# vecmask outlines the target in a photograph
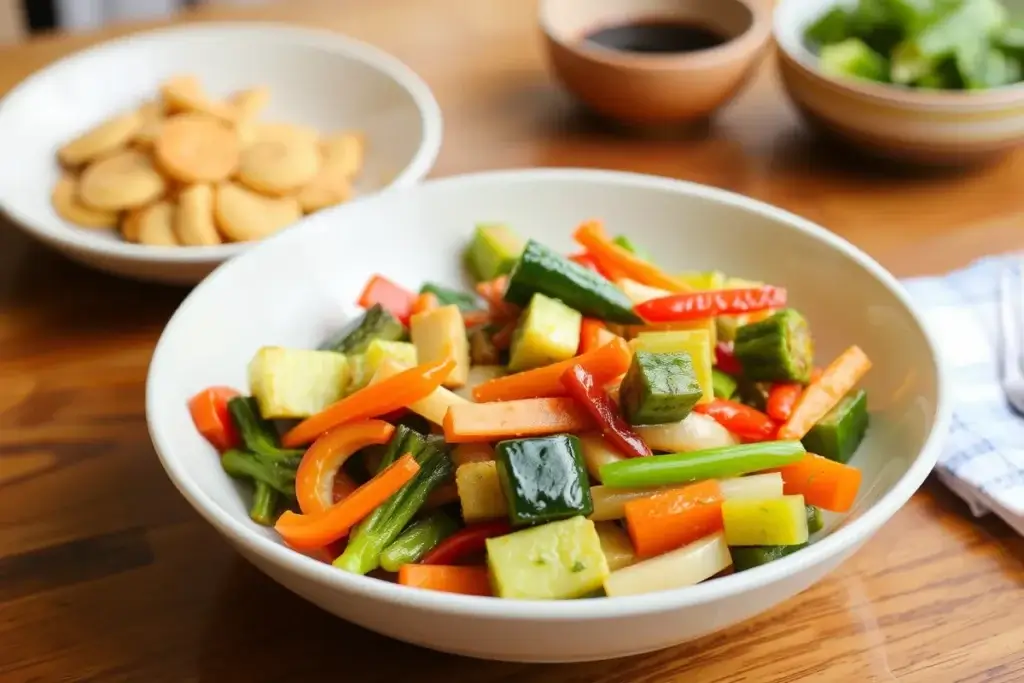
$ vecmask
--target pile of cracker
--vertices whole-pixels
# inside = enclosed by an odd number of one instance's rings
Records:
[[[161,85],[158,98],[105,122],[64,145],[56,152],[63,172],[52,194],[53,207],[62,218],[82,227],[117,229],[125,240],[141,244],[165,246],[204,246],[256,240],[269,236],[307,214],[345,201],[352,195],[352,182],[363,164],[364,140],[361,133],[350,131],[324,136],[306,126],[258,121],[258,117],[270,98],[268,88],[258,87],[238,92],[222,102],[207,95],[195,76],[175,76]]]

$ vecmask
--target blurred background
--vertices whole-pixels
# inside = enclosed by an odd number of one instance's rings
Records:
[[[94,29],[101,26],[122,21],[133,21],[164,18],[193,6],[204,5],[251,5],[262,4],[268,0],[0,0],[0,44],[17,43],[32,35],[57,30],[73,32]]]

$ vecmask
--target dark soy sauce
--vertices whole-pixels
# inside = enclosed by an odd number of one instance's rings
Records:
[[[643,53],[684,53],[710,49],[724,44],[729,38],[704,25],[666,20],[646,20],[603,28],[590,33],[585,37],[585,41],[610,49],[626,52]]]

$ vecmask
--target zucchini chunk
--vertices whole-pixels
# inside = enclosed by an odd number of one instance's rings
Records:
[[[266,419],[305,418],[317,413],[342,397],[349,380],[349,369],[347,359],[343,354],[327,351],[273,347],[262,347],[255,355],[248,365],[250,392],[257,401],[261,415]]]
[[[808,539],[808,519],[803,495],[785,495],[781,497],[768,499],[733,499],[725,500],[722,505],[722,516],[726,541],[731,546],[792,545],[805,544]]]
[[[734,345],[734,354],[742,367],[745,379],[755,381],[782,382],[788,381],[805,383],[809,381],[813,363],[813,343],[806,320],[795,309],[783,309],[760,321],[741,326],[737,329]]]
[[[499,477],[495,461],[480,461],[463,464],[458,467],[455,474],[455,481],[461,505],[463,518],[466,523],[470,523],[503,517],[508,514],[508,507]]]
[[[340,332],[336,337],[322,346],[320,350],[330,350],[346,354],[357,354],[365,352],[372,341],[376,339],[384,341],[397,341],[402,339],[406,333],[402,324],[378,303],[370,308],[359,318]]]
[[[696,378],[691,358],[687,352],[667,353],[655,353],[644,351],[637,351],[622,382],[620,390],[620,400],[626,420],[633,425],[664,424],[684,420],[703,395],[703,390]]]
[[[511,340],[509,370],[515,372],[543,366],[568,359],[574,356],[578,347],[582,317],[580,313],[559,301],[538,293],[533,295],[527,308],[521,317]]]
[[[465,254],[464,260],[471,273],[478,281],[491,280],[512,270],[523,249],[523,240],[507,226],[498,224],[482,224],[476,226],[472,240]]]
[[[586,516],[593,512],[593,504],[583,461],[579,439],[571,434],[545,437],[501,441],[494,447],[497,470],[508,505],[509,518],[512,525],[517,526],[554,521],[579,515]]]
[[[711,402],[715,396],[714,391],[711,336],[707,330],[678,330],[670,331],[641,332],[631,343],[635,349],[658,353],[684,352],[689,354],[692,363],[694,375],[702,391],[702,396],[698,402],[704,403]]]
[[[410,319],[410,335],[416,351],[417,363],[428,363],[439,361],[450,355],[454,358],[456,365],[442,384],[449,388],[457,388],[466,384],[470,366],[469,344],[466,329],[460,309],[457,305],[453,304],[412,315]]]

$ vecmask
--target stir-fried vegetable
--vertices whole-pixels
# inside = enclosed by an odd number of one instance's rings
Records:
[[[473,292],[430,281],[414,291],[374,274],[359,298],[366,311],[318,349],[262,347],[249,362],[251,398],[220,386],[197,393],[187,406],[200,433],[218,450],[223,470],[251,490],[249,519],[275,529],[286,546],[350,574],[390,575],[399,585],[476,596],[535,600],[613,597],[680,587],[711,579],[730,567],[744,571],[799,551],[816,535],[827,534],[822,509],[838,514],[852,509],[862,476],[849,462],[868,427],[867,398],[858,384],[871,362],[855,345],[821,371],[814,369],[810,326],[800,313],[786,307],[785,285],[743,279],[712,270],[670,275],[626,237],[609,238],[598,222],[587,222],[573,234],[584,250],[568,258],[499,224],[478,225],[464,258],[477,281]],[[1024,39],[1004,38],[1024,55]],[[280,418],[301,420],[293,425],[274,424]]]

